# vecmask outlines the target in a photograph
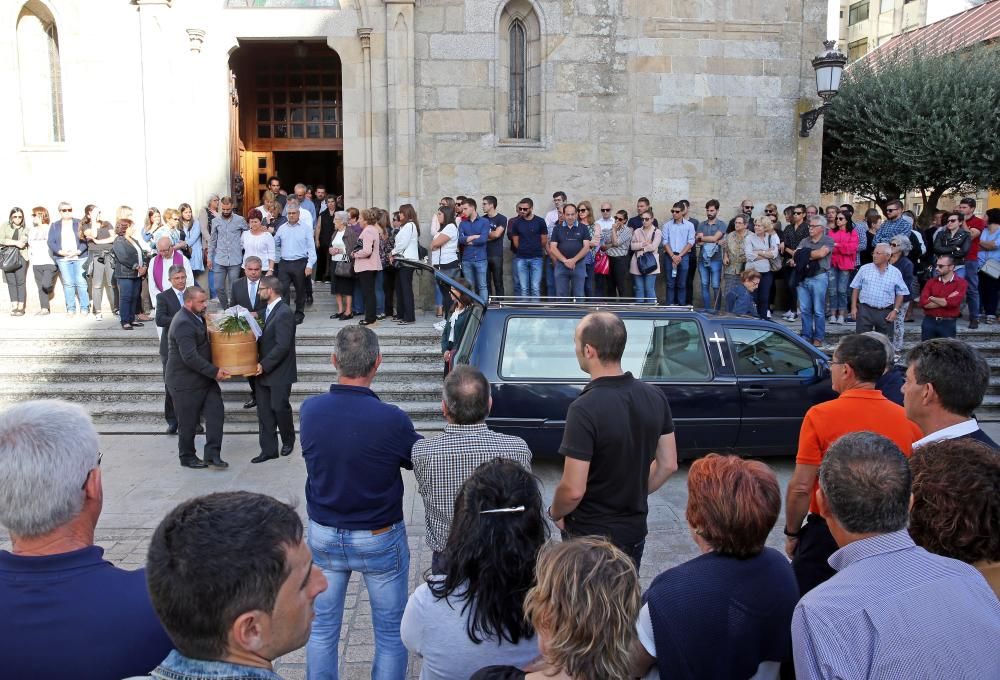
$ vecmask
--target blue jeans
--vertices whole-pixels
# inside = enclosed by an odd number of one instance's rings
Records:
[[[515,277],[519,286],[519,290],[518,294],[526,296],[534,300],[539,300],[543,267],[543,258],[539,257],[535,258],[521,258],[519,257],[514,259]]]
[[[338,650],[346,592],[351,574],[355,571],[362,573],[369,596],[375,640],[375,652],[371,676],[375,680],[403,680],[406,675],[408,653],[400,638],[400,624],[407,600],[410,557],[404,521],[397,522],[387,532],[376,535],[366,530],[343,530],[324,526],[309,520],[308,541],[316,565],[321,568],[328,581],[328,588],[314,601],[315,617],[307,647],[307,677],[311,680],[338,680]]]
[[[686,285],[689,261],[687,257],[683,257],[678,265],[674,265],[670,256],[664,253],[661,259],[661,266],[665,279],[666,296],[665,305],[684,305],[686,298]]]
[[[359,278],[355,276],[354,281],[354,288],[352,298],[352,308],[351,313],[357,315],[362,314],[364,310],[363,296],[361,288],[361,284]]]
[[[117,284],[119,291],[119,313],[120,323],[123,325],[133,323],[135,316],[135,303],[141,291],[141,279],[137,278],[124,278],[118,277]]]
[[[65,298],[66,312],[71,313],[77,312],[77,296],[79,300],[79,311],[85,314],[89,312],[90,301],[87,289],[87,283],[85,277],[85,268],[86,258],[75,260],[68,260],[60,258],[55,261],[59,271]]]
[[[581,262],[577,262],[574,268],[570,269],[560,262],[557,262],[555,268],[555,281],[556,297],[566,297],[583,298],[585,293],[586,266]]]
[[[699,263],[698,268],[702,290],[703,304],[705,309],[719,308],[713,303],[720,290],[722,267],[723,263],[721,259],[714,258],[707,261],[702,259]]]
[[[829,279],[826,274],[819,274],[808,278],[798,284],[797,294],[802,324],[801,336],[807,340],[825,340],[825,300]]]
[[[384,275],[382,270],[376,271],[375,282],[376,314],[379,315],[384,315],[385,311],[385,295],[383,287]]]
[[[545,256],[543,259],[543,274],[546,284],[546,295],[549,297],[555,297],[557,294],[557,289],[555,281],[555,265],[550,256]]]
[[[471,284],[471,289],[476,292],[483,300],[487,300],[489,295],[488,290],[487,276],[488,268],[488,261],[485,259],[474,261],[463,261],[462,268],[464,274]]]
[[[218,262],[213,262],[213,271],[215,275],[215,280],[216,290],[220,303],[224,310],[235,302],[229,300],[229,296],[233,283],[242,276],[242,268],[239,264],[233,265],[224,265]]]
[[[965,268],[964,277],[967,283],[967,293],[966,300],[968,307],[970,321],[978,319],[980,311],[979,278],[978,279],[979,264],[979,260],[969,260],[965,262]]]
[[[655,304],[657,300],[655,287],[657,274],[654,273],[643,275],[632,275],[634,284],[634,288],[635,298],[640,301],[645,301]]]
[[[584,293],[586,297],[593,297],[595,294],[595,287],[594,262],[592,261],[585,265],[585,269],[586,273],[585,280]]]
[[[207,277],[209,288],[209,295],[210,299],[217,297],[216,292],[215,279],[214,275],[214,271],[210,270],[207,273]]]
[[[831,268],[829,272],[829,285],[832,290],[832,297],[830,305],[831,310],[838,310],[843,313],[849,312],[849,301],[848,292],[850,283],[852,279],[853,270],[843,270]]]

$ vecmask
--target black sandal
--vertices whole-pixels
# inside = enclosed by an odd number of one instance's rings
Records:
[[[131,331],[133,330],[133,326],[130,324],[122,324],[122,327],[121,325],[122,330]]]

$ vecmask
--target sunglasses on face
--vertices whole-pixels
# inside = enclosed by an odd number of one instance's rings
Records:
[[[641,219],[645,222],[651,222],[653,218],[649,217],[644,217]]]
[[[678,214],[676,213],[680,213],[683,211],[675,209],[671,209],[671,213]]]
[[[582,208],[578,211],[581,213],[589,213],[589,210],[586,208]]]
[[[765,214],[776,214],[776,211],[774,210],[765,210]]]
[[[517,212],[528,212],[529,210],[529,208],[525,207],[518,207],[517,210]]]
[[[601,208],[601,212],[610,212],[611,210],[611,208]]]
[[[60,209],[60,212],[65,213],[73,212],[71,211],[74,209],[70,208],[65,208],[67,209]]]
[[[748,206],[743,206],[744,211],[752,211],[754,208],[753,204]]]
[[[950,218],[946,221],[949,223],[957,223],[961,221],[956,218]]]
[[[801,211],[794,211],[793,214],[796,215],[802,215],[805,214]]]
[[[620,217],[615,217],[615,221],[617,222],[621,222],[624,221],[624,218]]]

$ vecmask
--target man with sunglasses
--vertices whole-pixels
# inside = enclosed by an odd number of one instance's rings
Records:
[[[533,214],[533,200],[525,196],[517,205],[517,216],[508,222],[508,234],[511,241],[514,258],[514,272],[517,285],[514,294],[525,296],[537,301],[540,297],[540,288],[542,276],[544,255],[547,249],[548,229],[544,219]]]
[[[882,243],[889,243],[893,236],[901,234],[908,238],[913,226],[913,220],[908,216],[903,214],[903,210],[902,201],[895,199],[887,203],[884,210],[886,215],[886,219],[879,228],[874,237],[875,244]]]
[[[754,221],[752,217],[752,213],[755,207],[750,199],[746,199],[741,202],[740,212],[744,217],[748,232],[752,234],[754,227]],[[727,233],[731,232],[735,230],[734,222],[735,220],[735,216],[729,221],[728,226]]]
[[[924,311],[924,317],[921,328],[921,341],[940,337],[953,338],[957,336],[956,322],[967,291],[966,280],[955,275],[956,256],[948,254],[937,257],[936,276],[928,280],[920,294],[920,305]]]
[[[103,487],[98,435],[87,412],[79,406],[61,400],[19,402],[0,414],[0,479],[4,479],[4,491],[0,496],[0,522],[11,535],[12,550],[0,552],[0,653],[4,678],[124,678],[148,673],[174,648],[152,608],[143,570],[127,571],[111,564],[93,540],[103,505]]]

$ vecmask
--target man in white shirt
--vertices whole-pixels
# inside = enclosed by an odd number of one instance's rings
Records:
[[[316,209],[311,200],[306,198],[306,186],[301,183],[295,185],[293,198],[297,201],[300,208],[299,221],[306,226],[309,231],[312,231],[316,218]],[[283,211],[283,216],[288,217],[288,203],[286,201]]]
[[[981,404],[989,384],[990,369],[985,359],[967,343],[953,338],[937,338],[919,343],[908,353],[906,377],[902,388],[903,402],[907,417],[920,427],[925,436],[912,444],[914,449],[932,442],[949,439],[974,439],[998,451],[998,445],[981,430],[973,412]]]

